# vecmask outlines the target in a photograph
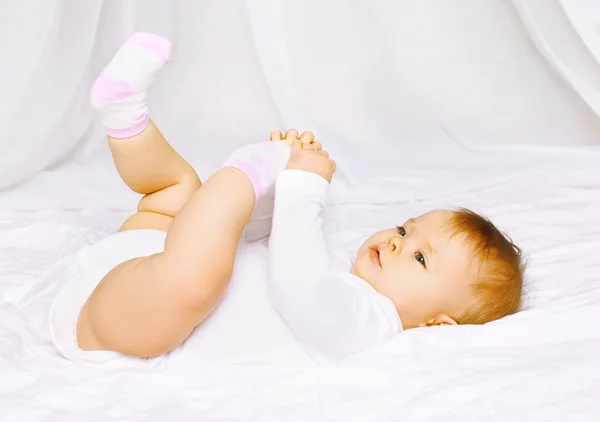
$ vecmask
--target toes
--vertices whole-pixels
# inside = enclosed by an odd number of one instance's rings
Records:
[[[322,150],[322,144],[318,141],[314,141],[312,144],[314,150],[317,151],[317,152]]]
[[[313,142],[314,140],[314,133],[310,131],[306,131],[302,133],[302,134],[299,138],[300,141],[304,144],[309,144]]]
[[[327,158],[329,158],[329,153],[327,151],[323,150],[322,150],[318,152]]]
[[[270,137],[271,142],[280,142],[282,139],[282,135],[281,131],[277,130],[275,130],[271,132]]]

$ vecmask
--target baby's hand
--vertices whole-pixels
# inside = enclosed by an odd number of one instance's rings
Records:
[[[308,172],[314,173],[322,177],[330,183],[333,175],[336,169],[336,165],[335,161],[329,159],[329,154],[323,150],[320,142],[304,143],[297,141],[292,144],[289,160],[286,169],[302,170]]]
[[[312,144],[314,141],[314,134],[310,131],[306,131],[302,133],[302,135],[298,136],[298,131],[291,129],[286,132],[285,136],[278,130],[271,132],[270,139],[273,142],[279,142],[284,140],[288,146],[291,146],[294,142],[299,141],[303,144]]]

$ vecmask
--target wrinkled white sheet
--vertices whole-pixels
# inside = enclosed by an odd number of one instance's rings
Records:
[[[465,172],[443,173],[399,169],[393,174],[381,160],[381,171],[347,191],[345,178],[339,178],[336,190],[349,195],[347,202],[334,200],[327,212],[327,230],[332,241],[354,250],[366,234],[437,206],[468,206],[489,216],[501,227],[508,231],[529,256],[527,311],[489,325],[414,330],[404,333],[392,342],[329,367],[316,367],[304,356],[272,314],[260,292],[263,281],[259,276],[247,279],[249,289],[235,288],[231,302],[240,306],[227,306],[204,333],[199,333],[161,368],[113,371],[73,365],[59,357],[48,339],[47,309],[60,280],[39,277],[58,259],[115,230],[135,202],[135,197],[119,187],[109,169],[87,174],[85,169],[68,168],[41,176],[22,188],[0,195],[0,254],[0,363],[0,410],[4,420],[89,420],[161,421],[166,420],[298,421],[315,420],[358,421],[395,420],[420,421],[503,421],[513,418],[536,421],[595,420],[600,416],[600,330],[597,323],[600,317],[600,231],[596,222],[600,205],[600,154],[590,149],[557,154],[550,151],[527,158],[534,163],[508,175],[490,173],[484,189],[481,183],[461,186],[453,183],[472,176]],[[76,179],[79,187],[60,207],[55,183],[60,178],[66,185]],[[55,198],[47,209],[23,210],[36,195]],[[263,264],[259,244],[252,257],[258,275]],[[247,332],[258,333],[262,322],[271,330],[254,342]],[[379,201],[351,203],[359,194]],[[101,174],[115,185],[97,183]],[[527,153],[512,154],[513,162]]]

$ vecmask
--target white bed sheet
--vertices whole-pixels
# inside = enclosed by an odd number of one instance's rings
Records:
[[[597,223],[600,207],[600,154],[592,149],[560,153],[516,154],[504,163],[514,163],[528,154],[530,165],[508,173],[490,162],[487,177],[467,183],[471,174],[469,164],[481,166],[485,159],[466,159],[462,172],[416,170],[391,172],[385,163],[371,171],[370,183],[348,188],[352,176],[344,177],[328,211],[327,228],[331,240],[352,250],[369,233],[431,208],[462,205],[487,214],[527,251],[530,262],[528,274],[528,310],[486,326],[417,329],[401,334],[395,341],[328,367],[316,367],[297,350],[293,351],[293,340],[280,332],[281,339],[255,349],[251,358],[239,360],[243,353],[225,353],[219,362],[218,348],[233,344],[225,341],[206,354],[189,346],[186,366],[168,364],[157,369],[112,370],[77,366],[62,359],[50,343],[47,328],[47,311],[60,280],[39,277],[60,258],[114,231],[135,203],[135,197],[122,188],[110,167],[80,168],[73,166],[42,174],[28,184],[0,195],[0,352],[0,413],[5,421],[125,420],[129,421],[200,420],[370,421],[391,420],[416,421],[503,421],[512,419],[536,421],[586,421],[600,418],[600,282],[600,229]],[[247,309],[240,309],[239,324],[230,325],[229,336],[248,328],[253,320]],[[261,317],[272,322],[273,315],[266,310]],[[68,184],[79,189],[66,191]]]

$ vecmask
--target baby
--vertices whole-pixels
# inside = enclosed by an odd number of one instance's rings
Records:
[[[322,213],[335,165],[311,132],[273,132],[270,142],[248,145],[233,152],[222,167],[202,185],[194,169],[170,146],[148,115],[145,98],[155,76],[170,58],[170,42],[153,34],[139,33],[128,39],[95,82],[90,97],[107,131],[109,144],[119,175],[132,190],[143,195],[136,213],[125,221],[118,232],[80,251],[67,263],[62,287],[49,312],[53,342],[64,356],[76,362],[99,363],[125,356],[148,357],[163,355],[181,345],[218,305],[234,274],[243,275],[244,271],[233,272],[238,241],[253,228],[262,199],[275,186],[275,200],[269,251],[269,286],[273,303],[303,345],[319,361],[326,362],[357,353],[408,328],[447,324],[484,323],[518,311],[522,281],[521,252],[488,221],[469,211],[434,211],[408,221],[402,226],[374,234],[360,248],[353,262],[336,270],[322,232]]]
[[[468,210],[436,210],[408,220],[403,225],[373,234],[359,249],[349,272],[331,272],[332,260],[323,234],[321,216],[333,171],[326,154],[320,154],[318,148],[299,144],[293,146],[289,162],[277,179],[273,223],[269,247],[271,299],[298,338],[318,361],[327,362],[359,352],[374,344],[388,340],[404,329],[436,325],[483,324],[513,313],[519,309],[523,275],[520,250],[489,221]]]

